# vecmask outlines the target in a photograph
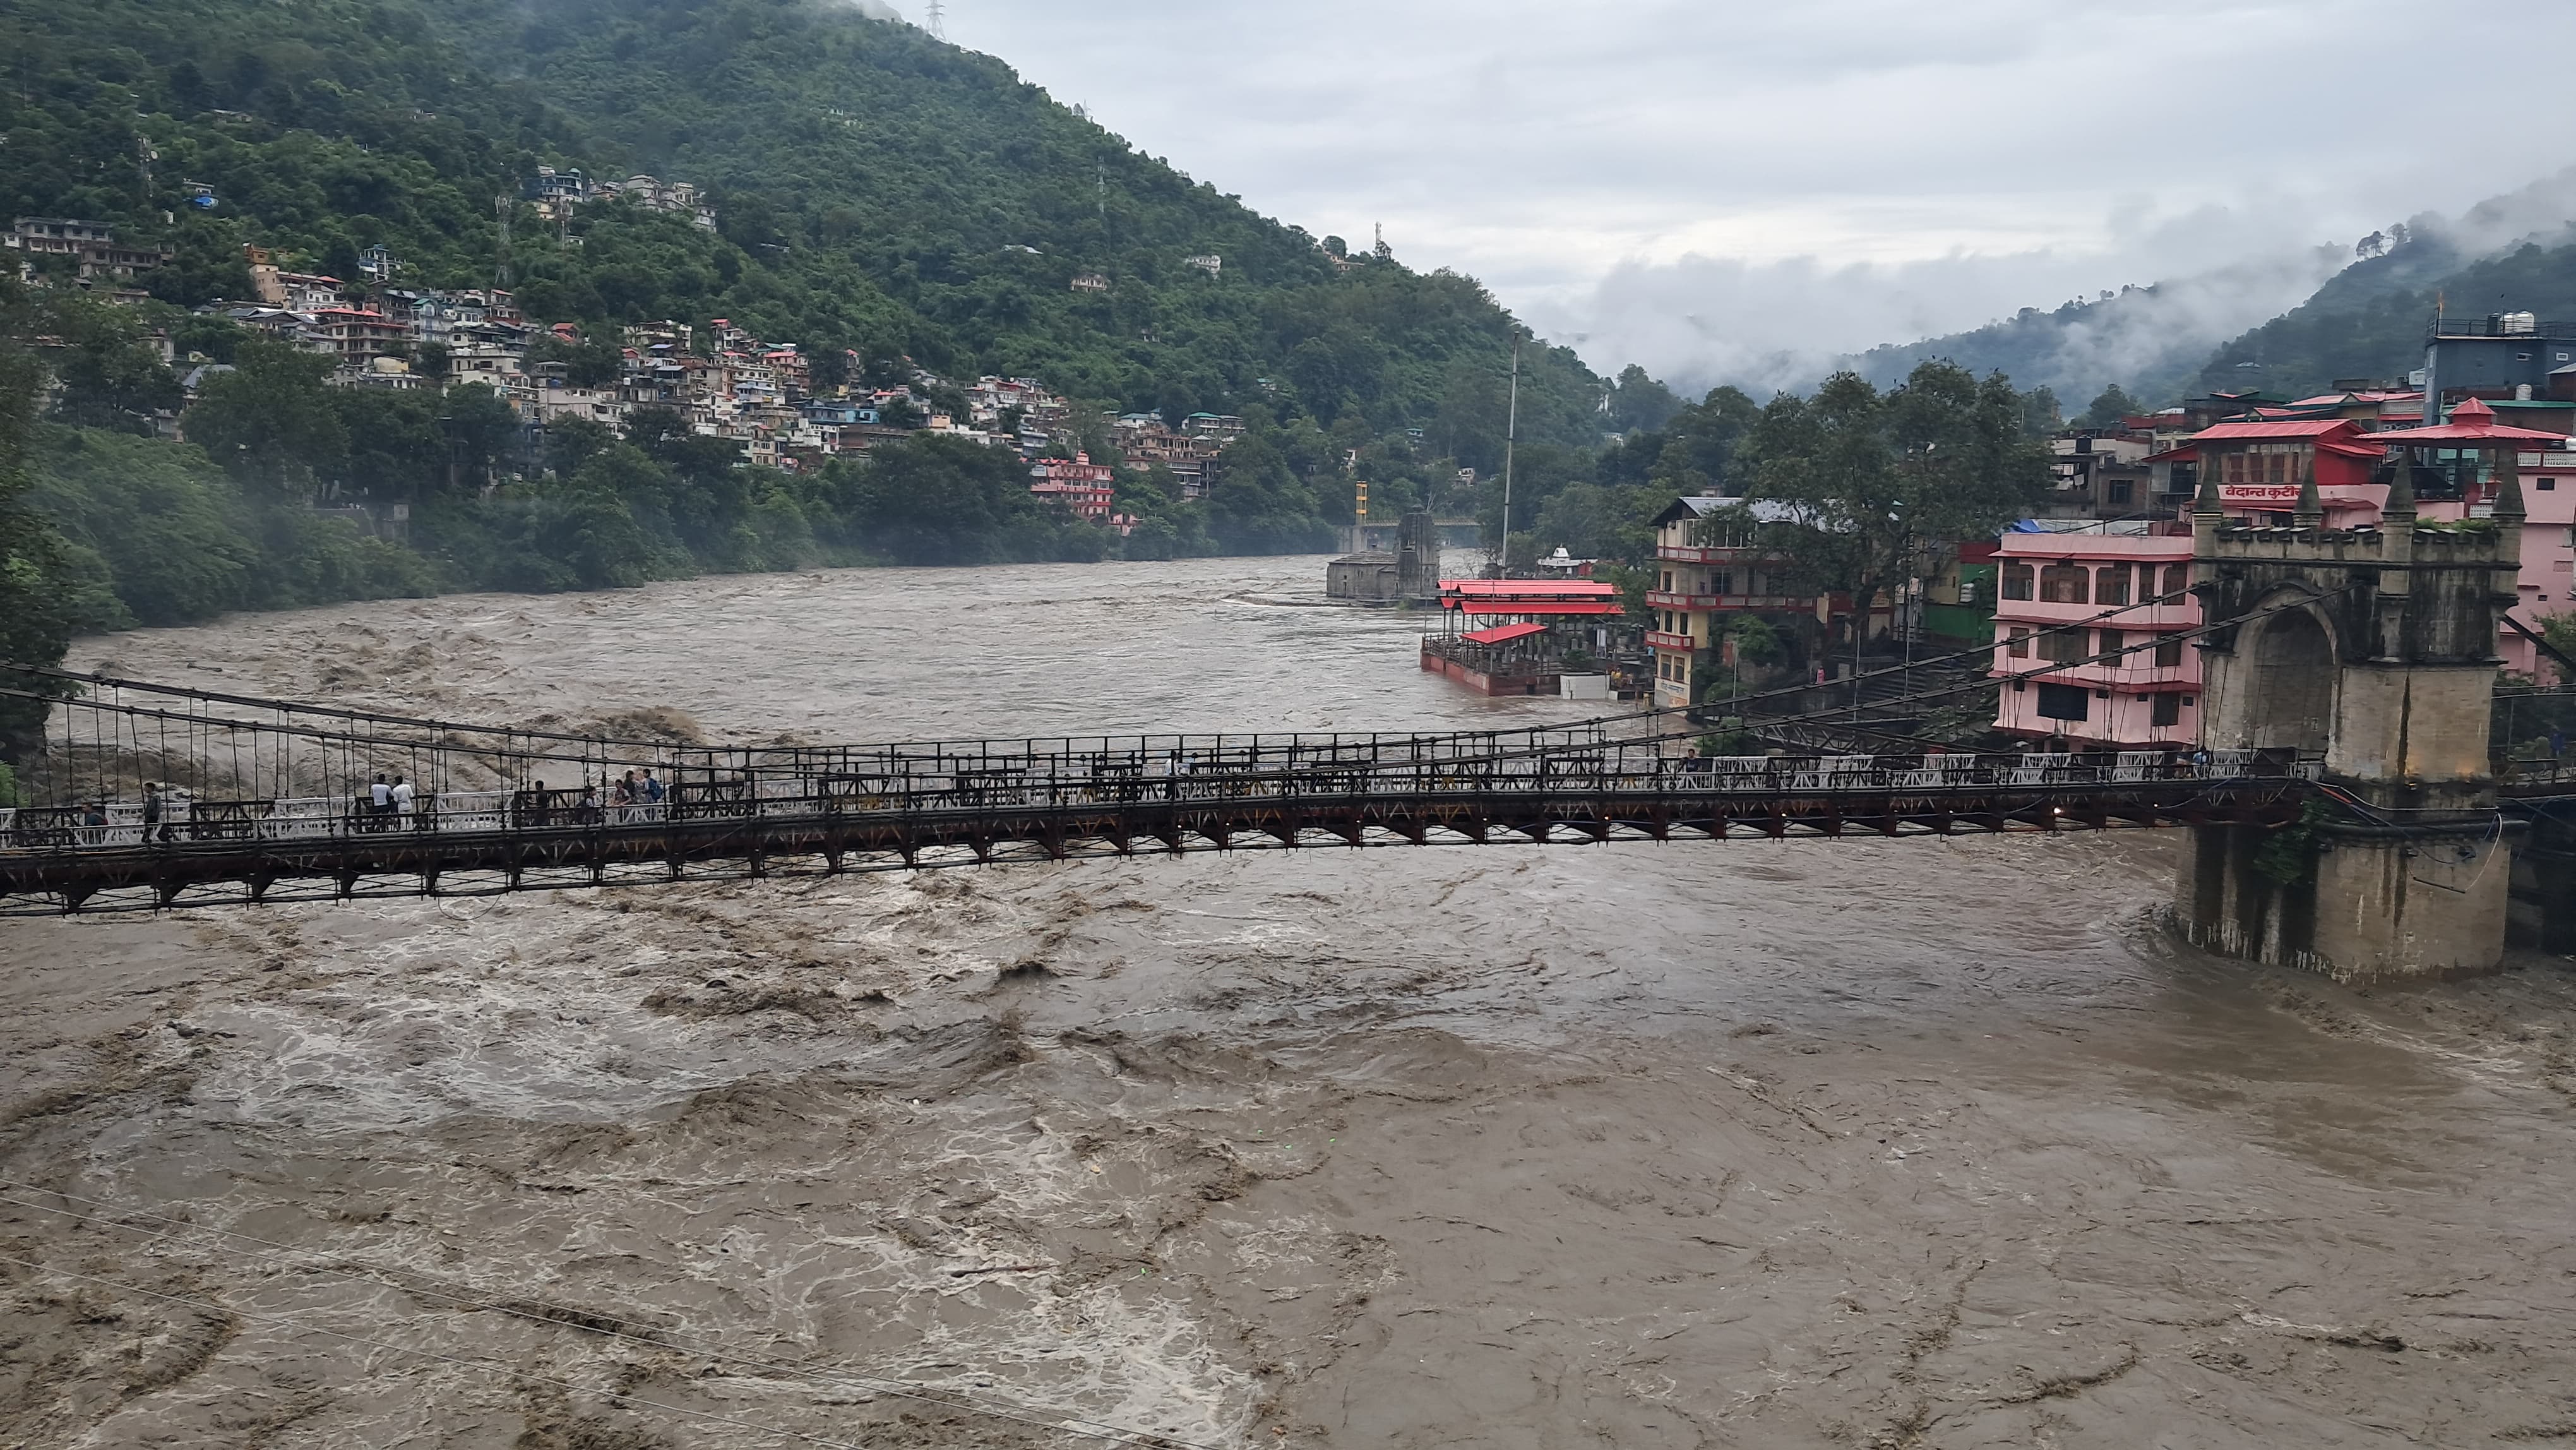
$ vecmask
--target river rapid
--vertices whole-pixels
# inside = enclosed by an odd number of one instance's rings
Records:
[[[2576,991],[2556,958],[2478,982],[2369,995],[2176,947],[2154,925],[2181,843],[2138,835],[1250,852],[846,877],[0,923],[0,1446],[643,1447],[1100,1445],[1069,1419],[1194,1446],[2454,1446],[2575,1440]],[[82,641],[73,663],[140,677],[476,720],[824,741],[1160,730],[1454,728],[1535,723],[1601,707],[1477,698],[1416,668],[1413,619],[1322,606],[1320,558],[719,577],[610,594],[389,601]]]

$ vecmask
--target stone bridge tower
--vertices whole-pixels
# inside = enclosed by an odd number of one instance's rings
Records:
[[[2285,747],[2322,755],[2322,782],[2365,806],[2278,831],[2236,826],[2198,826],[2178,890],[2178,913],[2191,939],[2211,949],[2358,981],[2434,977],[2492,971],[2502,959],[2512,861],[2510,842],[2496,811],[2489,736],[2498,610],[2513,604],[2524,509],[2511,443],[2496,460],[2498,490],[2490,518],[2440,525],[2420,521],[2403,454],[2377,525],[2327,530],[2311,464],[2287,527],[2230,522],[2219,501],[2218,468],[2204,459],[2204,484],[2194,507],[2194,586],[2212,630],[2203,638],[2202,744],[2209,749]]]

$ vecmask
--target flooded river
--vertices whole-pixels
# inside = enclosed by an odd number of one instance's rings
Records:
[[[2477,1445],[2575,1440],[2576,991],[2554,958],[2484,982],[2369,995],[2179,950],[2154,928],[2179,843],[2137,836],[1255,852],[894,875],[0,924],[0,1446],[641,1447],[1105,1445],[1458,1447]],[[860,740],[1136,730],[1446,728],[1537,723],[1599,706],[1479,699],[1417,670],[1408,619],[1320,607],[1320,559],[754,576],[577,597],[474,596],[353,606],[82,642],[80,667],[462,719],[697,732],[713,740]]]

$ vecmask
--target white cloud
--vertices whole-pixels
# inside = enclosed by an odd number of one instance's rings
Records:
[[[1585,335],[1587,357],[1703,378],[1782,351],[1843,350],[1978,324],[2021,307],[2250,259],[2275,272],[2316,243],[2341,242],[2425,208],[2450,212],[2568,163],[2572,148],[2541,111],[2511,100],[2473,127],[2432,122],[2427,81],[2494,56],[2562,54],[2576,37],[2576,13],[2561,5],[2443,12],[2436,51],[2414,42],[2432,21],[2413,0],[1952,0],[1824,0],[1571,6],[1526,0],[1320,0],[1289,6],[1230,0],[947,0],[948,34],[1004,60],[1141,147],[1281,218],[1358,240],[1378,221],[1409,265],[1467,270],[1556,336]]]

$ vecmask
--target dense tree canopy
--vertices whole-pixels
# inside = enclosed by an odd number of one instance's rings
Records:
[[[1837,374],[1807,398],[1783,393],[1768,405],[1746,441],[1748,498],[1777,506],[1779,516],[1763,526],[1770,542],[1793,559],[1815,589],[1847,593],[1862,617],[1905,578],[1926,568],[1940,546],[1956,540],[1989,537],[2037,498],[2050,481],[2050,455],[2024,431],[2026,399],[1999,375],[1980,380],[1955,365],[1926,361],[1901,385],[1884,393],[1854,373]]]

